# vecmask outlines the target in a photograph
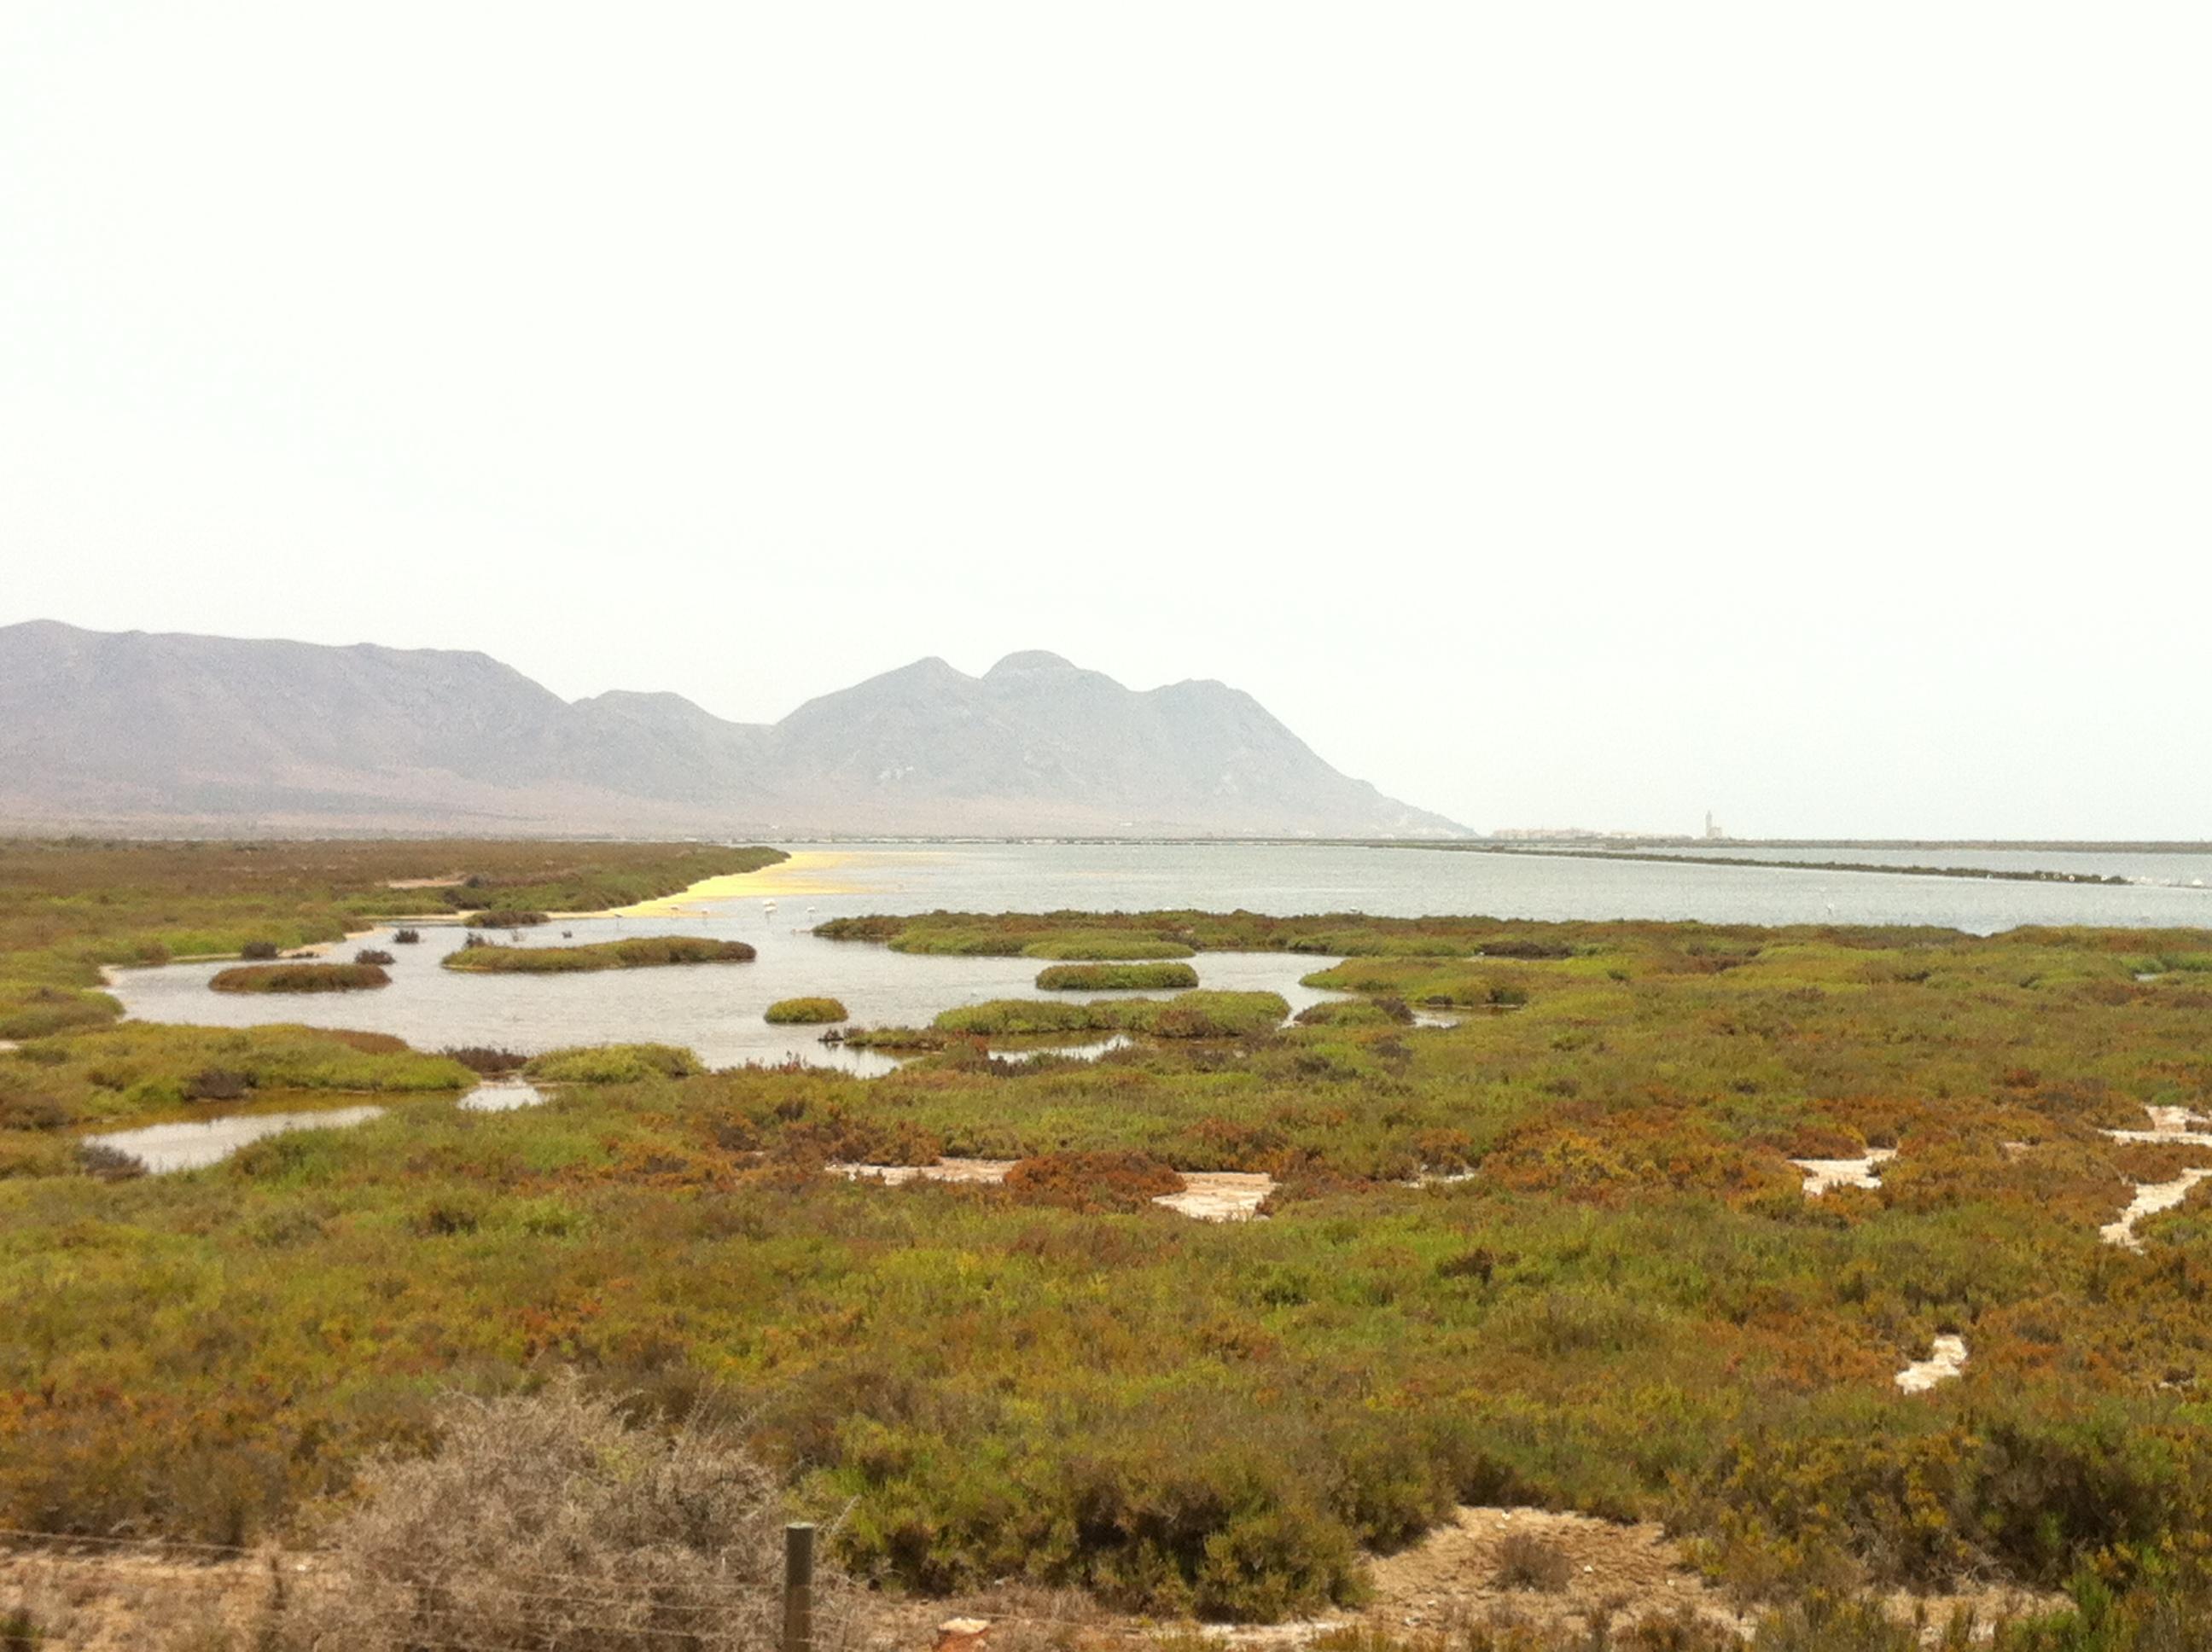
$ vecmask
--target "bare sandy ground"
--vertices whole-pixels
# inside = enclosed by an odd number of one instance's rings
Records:
[[[1273,1179],[1261,1173],[1181,1172],[1184,1186],[1180,1192],[1155,1198],[1152,1202],[1196,1219],[1218,1223],[1258,1219],[1259,1207],[1277,1187]],[[828,1165],[829,1172],[854,1181],[867,1180],[898,1187],[919,1180],[971,1184],[1002,1183],[1018,1161],[942,1158],[931,1165],[900,1166],[844,1163]]]
[[[1707,1582],[1656,1522],[1623,1523],[1529,1508],[1467,1508],[1416,1545],[1371,1562],[1372,1599],[1361,1611],[1274,1625],[1207,1628],[1204,1633],[1229,1648],[1300,1649],[1328,1632],[1358,1627],[1409,1638],[1437,1637],[1473,1624],[1586,1637],[1599,1621],[1617,1628],[1687,1614],[1740,1636],[1748,1636],[1757,1612]],[[203,1563],[126,1548],[36,1545],[10,1548],[0,1539],[0,1611],[27,1609],[53,1648],[81,1652],[242,1652],[256,1644],[280,1594],[319,1587],[316,1558],[270,1551]],[[1009,1586],[951,1599],[865,1595],[856,1640],[863,1652],[1041,1652],[1047,1648],[1137,1649],[1187,1634],[1189,1627],[1109,1613],[1079,1592]],[[1922,1616],[1934,1635],[1955,1611],[1972,1610],[1979,1623],[2061,1607],[2060,1597],[1995,1586],[1957,1594],[1889,1596],[1888,1607],[1901,1622]]]

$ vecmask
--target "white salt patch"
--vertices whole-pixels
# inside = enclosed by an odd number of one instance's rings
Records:
[[[1803,1193],[1807,1198],[1818,1198],[1834,1188],[1846,1187],[1875,1189],[1881,1185],[1874,1168],[1896,1157],[1894,1148],[1872,1149],[1863,1157],[1837,1159],[1793,1159],[1790,1161],[1804,1173]]]
[[[2199,1181],[2212,1175],[2212,1167],[2185,1169],[2173,1180],[2161,1183],[2136,1184],[2134,1197],[2118,1219],[2099,1230],[2103,1242],[2132,1249],[2142,1248],[2133,1230],[2142,1218],[2179,1206]],[[2212,1146],[2212,1134],[2191,1131],[2188,1127],[2212,1122],[2185,1108],[2176,1106],[2146,1106],[2153,1127],[2148,1131],[2106,1130],[2100,1133],[2113,1139],[2124,1142]]]
[[[2152,1121],[2149,1130],[2105,1130],[2100,1133],[2115,1140],[2135,1143],[2160,1143],[2212,1146],[2212,1133],[2191,1129],[2191,1126],[2212,1124],[2211,1121],[2183,1107],[2151,1105],[2144,1108]]]
[[[2103,1242],[2132,1249],[2141,1249],[2141,1243],[2132,1230],[2142,1218],[2179,1206],[2197,1183],[2212,1175],[2212,1167],[2185,1169],[2178,1178],[2164,1183],[2136,1185],[2133,1199],[2118,1218],[2099,1230]]]
[[[1962,1338],[1955,1335],[1940,1335],[1932,1339],[1930,1357],[1913,1364],[1897,1374],[1894,1380],[1900,1391],[1909,1394],[1923,1392],[1944,1382],[1959,1378],[1968,1356],[1966,1345]]]
[[[1002,1182],[1018,1161],[957,1158],[942,1158],[927,1166],[893,1166],[859,1163],[833,1163],[827,1167],[830,1171],[850,1180],[876,1180],[890,1186],[904,1185],[918,1179],[958,1183],[994,1184]]]
[[[1197,1219],[1220,1222],[1254,1220],[1261,1205],[1275,1189],[1274,1179],[1264,1174],[1224,1172],[1183,1173],[1184,1189],[1178,1193],[1157,1196],[1152,1202]]]
[[[1262,1174],[1222,1172],[1182,1173],[1182,1191],[1157,1197],[1152,1202],[1195,1219],[1221,1222],[1250,1220],[1276,1185],[1273,1178]],[[896,1187],[920,1180],[977,1184],[1001,1184],[1018,1161],[945,1158],[927,1166],[896,1166],[844,1163],[826,1166],[829,1172],[852,1180],[869,1180]]]

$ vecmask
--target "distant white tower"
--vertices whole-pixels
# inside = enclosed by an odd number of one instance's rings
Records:
[[[1726,835],[1717,821],[1712,812],[1708,810],[1705,818],[1704,837],[1708,841],[1719,841],[1724,839]]]

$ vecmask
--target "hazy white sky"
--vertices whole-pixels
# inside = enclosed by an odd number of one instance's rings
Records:
[[[1214,676],[1249,689],[1340,767],[1472,823],[1692,828],[1709,805],[1741,834],[2212,835],[2212,11],[2199,4],[1112,4],[112,3],[6,0],[0,33],[0,619],[484,649],[567,694],[665,687],[747,720],[929,653],[976,671],[1012,649],[1047,647],[1138,685]]]

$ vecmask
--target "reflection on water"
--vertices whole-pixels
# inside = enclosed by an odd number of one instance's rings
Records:
[[[216,1163],[252,1141],[293,1130],[356,1126],[381,1115],[385,1109],[380,1106],[364,1105],[317,1110],[241,1114],[202,1120],[184,1121],[86,1136],[85,1141],[113,1149],[139,1161],[149,1172],[159,1173],[198,1168]]]

